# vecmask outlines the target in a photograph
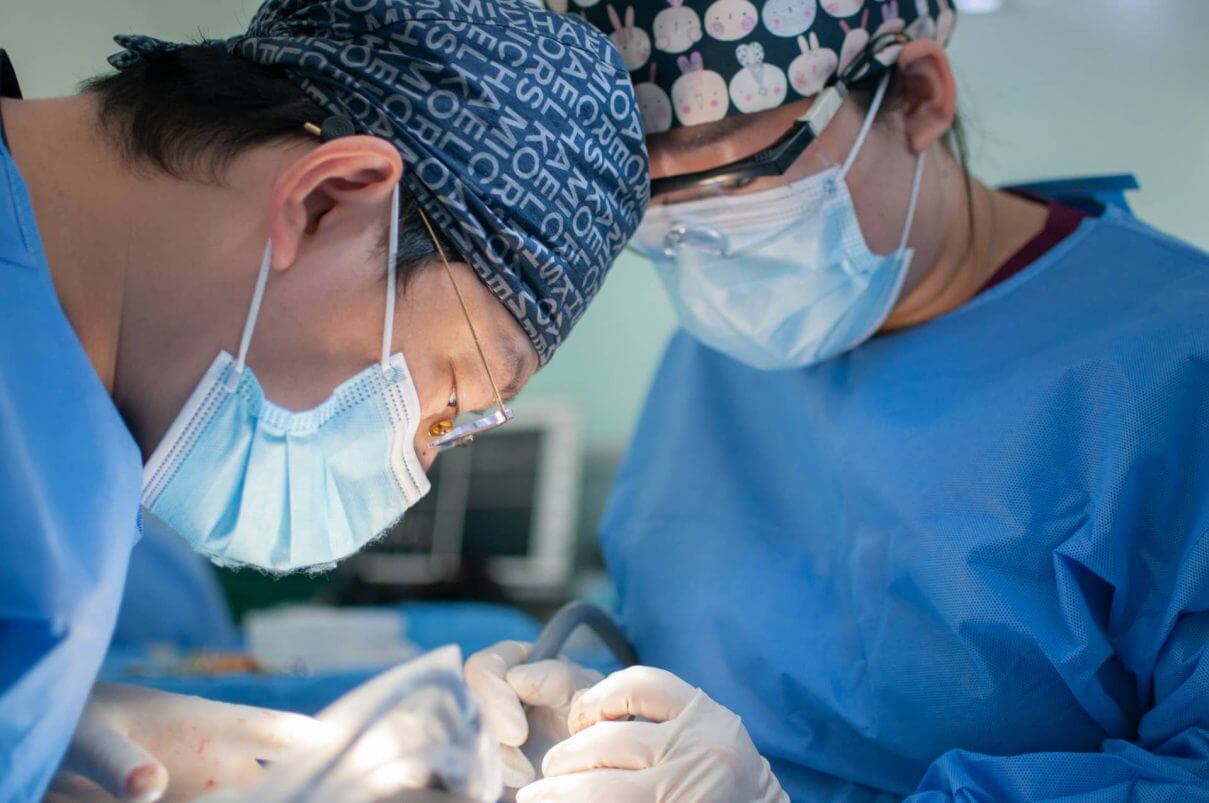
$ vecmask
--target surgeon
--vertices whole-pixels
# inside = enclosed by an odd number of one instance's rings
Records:
[[[1209,801],[1209,256],[1133,217],[1122,196],[1131,179],[1073,179],[1000,190],[969,176],[955,145],[957,88],[944,44],[955,22],[948,2],[686,2],[642,5],[614,22],[603,5],[582,12],[613,36],[638,80],[652,163],[652,205],[634,245],[653,260],[684,328],[668,348],[601,528],[601,542],[620,596],[620,616],[643,664],[602,681],[565,661],[522,666],[527,646],[505,643],[471,658],[466,670],[511,761],[511,778],[523,801],[1065,801]],[[1028,71],[1026,42],[1019,61],[1002,69]]]
[[[14,69],[1,55],[0,234],[0,543],[0,800],[39,801],[66,753],[57,793],[94,800],[99,786],[118,799],[184,798],[256,777],[259,763],[314,735],[310,720],[122,687],[91,688],[114,626],[130,553],[144,519],[165,525],[215,562],[279,573],[328,567],[384,532],[430,489],[424,472],[441,449],[508,422],[506,404],[569,334],[640,218],[648,196],[647,157],[630,78],[607,38],[580,20],[561,18],[517,0],[475,4],[439,0],[268,0],[239,37],[190,45],[119,36],[118,72],[95,79],[78,96],[21,101]]]

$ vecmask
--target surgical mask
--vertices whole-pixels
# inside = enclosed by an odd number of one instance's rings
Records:
[[[271,244],[266,246],[237,358],[224,351],[219,354],[145,467],[142,500],[145,509],[179,533],[197,550],[222,566],[254,566],[277,573],[329,565],[352,553],[390,527],[430,489],[413,444],[422,417],[417,391],[402,353],[391,353],[395,299],[398,240],[398,189],[392,198],[387,269],[386,313],[380,361],[336,388],[328,399],[313,409],[295,413],[269,402],[245,361],[271,266]]]
[[[899,248],[882,257],[868,249],[845,179],[866,140],[887,88],[883,79],[846,162],[780,188],[743,195],[730,195],[652,207],[635,240],[636,247],[653,259],[682,326],[703,343],[757,369],[784,370],[816,364],[846,352],[872,337],[885,321],[899,297],[914,252],[907,245],[921,184],[925,155],[918,156]]]

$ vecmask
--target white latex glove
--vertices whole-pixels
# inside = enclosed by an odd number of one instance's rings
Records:
[[[97,683],[92,692],[46,802],[115,800],[145,803],[161,800],[189,800],[211,790],[246,787],[264,772],[257,760],[277,760],[293,748],[319,744],[326,730],[311,717],[169,693],[143,687]]]
[[[535,766],[540,766],[548,748],[570,736],[566,719],[575,693],[599,682],[602,677],[599,673],[561,658],[522,665],[532,646],[528,643],[505,641],[474,654],[466,661],[464,674],[486,726],[499,741],[503,768],[503,780],[506,787],[516,789],[533,781],[537,776]]]
[[[739,717],[669,672],[647,667],[634,667],[615,673],[576,698],[567,720],[573,736],[548,751],[543,762],[544,779],[519,790],[517,803],[573,802],[578,803],[749,803],[788,803],[788,796],[783,792],[767,761],[758,753]],[[647,721],[615,721],[635,716]]]

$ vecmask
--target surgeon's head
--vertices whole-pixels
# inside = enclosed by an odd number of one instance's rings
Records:
[[[184,47],[139,37],[120,37],[119,72],[91,82],[104,129],[121,153],[152,185],[180,187],[179,226],[205,230],[211,251],[205,258],[178,252],[160,273],[131,281],[126,300],[131,311],[114,391],[146,455],[156,448],[219,350],[237,354],[266,239],[271,245],[270,269],[246,357],[267,399],[288,410],[305,410],[326,401],[336,387],[376,362],[383,342],[392,196],[398,187],[397,283],[391,351],[404,353],[420,402],[416,450],[425,468],[437,454],[429,445],[450,420],[513,396],[551,356],[588,305],[646,204],[647,166],[638,115],[624,69],[604,38],[582,23],[570,24],[515,0],[434,15],[405,0],[270,2],[261,7],[246,36]]]
[[[683,324],[707,343],[761,368],[797,367],[840,354],[880,327],[908,325],[933,291],[918,292],[947,244],[944,232],[968,207],[967,182],[956,125],[957,88],[944,46],[956,20],[949,0],[886,2],[868,0],[776,1],[757,6],[742,0],[686,0],[682,3],[639,5],[622,30],[605,10],[593,6],[580,12],[622,44],[648,30],[655,44],[648,59],[629,61],[648,137],[652,176],[652,209],[636,243],[655,260]],[[856,224],[847,219],[847,205],[822,196],[829,184],[820,177],[839,177],[850,198]],[[910,255],[891,265],[875,258],[900,252],[906,223]],[[777,303],[753,303],[758,294],[744,276],[760,281]],[[787,291],[773,290],[769,276],[785,276]],[[812,288],[796,276],[823,277]],[[797,229],[784,224],[797,208]]]

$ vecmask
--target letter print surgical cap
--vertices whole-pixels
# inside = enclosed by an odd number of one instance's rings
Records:
[[[640,118],[628,72],[607,38],[582,20],[545,11],[523,0],[266,0],[243,35],[213,43],[256,64],[282,68],[322,110],[349,118],[359,132],[389,139],[405,161],[404,182],[439,229],[459,248],[482,280],[522,325],[544,365],[572,328],[597,291],[615,257],[637,227],[649,196],[648,167]],[[125,50],[109,60],[121,70],[184,46],[139,36],[115,37]]]
[[[633,77],[647,134],[713,122],[730,116],[760,112],[815,95],[838,80],[872,41],[884,35],[904,33],[912,38],[934,38],[946,44],[956,21],[951,0],[678,0],[571,0],[571,10],[609,34]],[[862,78],[882,73],[897,57],[898,48],[888,48],[861,73]],[[551,8],[566,12],[568,0],[548,0]]]

